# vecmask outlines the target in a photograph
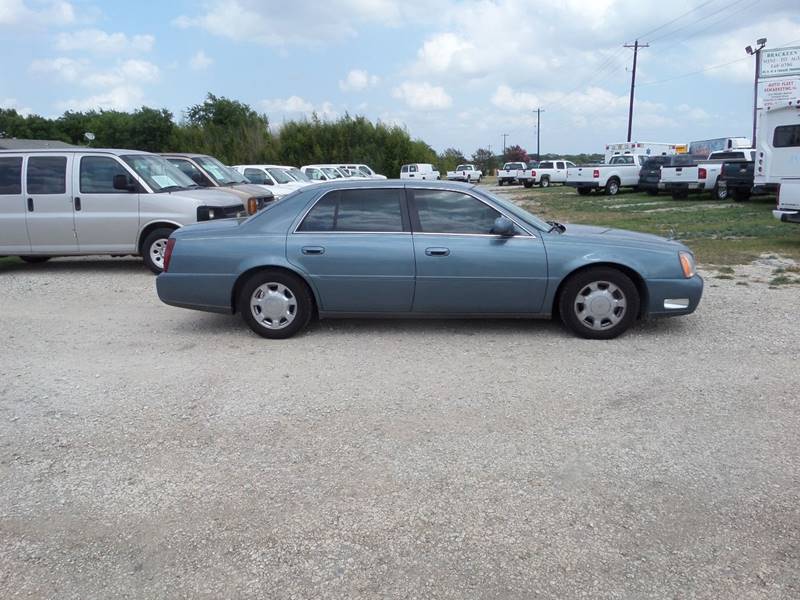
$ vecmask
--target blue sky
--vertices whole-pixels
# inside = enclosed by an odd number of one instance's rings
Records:
[[[169,108],[179,120],[185,107],[201,101],[208,91],[240,100],[269,115],[274,125],[314,113],[332,119],[347,112],[402,125],[438,150],[454,146],[469,155],[479,146],[501,150],[504,138],[535,153],[535,107],[542,106],[542,152],[599,152],[608,143],[625,140],[632,51],[621,46],[638,38],[651,45],[640,53],[634,125],[635,140],[679,143],[712,137],[748,135],[751,127],[753,61],[743,51],[759,37],[767,37],[769,46],[800,44],[800,2],[796,0],[676,0],[656,5],[638,0],[485,1],[429,0],[345,0],[276,2],[252,0],[139,1],[59,0],[0,0],[0,33],[7,51],[0,54],[0,106],[54,117],[69,109],[99,108],[129,110],[143,105]]]

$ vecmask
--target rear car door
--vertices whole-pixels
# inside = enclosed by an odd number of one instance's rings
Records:
[[[414,251],[417,272],[413,306],[413,312],[444,314],[529,314],[540,313],[547,284],[547,260],[542,239],[518,226],[518,234],[512,237],[504,237],[490,233],[496,218],[504,215],[480,198],[463,192],[437,189],[411,189],[407,190],[413,234]]]
[[[140,222],[138,190],[114,190],[114,177],[120,174],[132,179],[131,174],[116,157],[105,155],[76,155],[73,171],[73,181],[76,182],[74,202],[75,213],[75,225],[79,249],[83,253],[104,252],[135,252]]]
[[[0,158],[0,255],[27,254],[31,249],[26,224],[26,204],[22,189],[22,174],[23,156],[3,154]]]
[[[55,254],[73,254],[78,252],[78,244],[75,229],[71,180],[71,166],[73,158],[71,153],[37,153],[28,156],[25,162],[25,175],[26,219],[28,234],[33,252],[49,252]]]
[[[410,311],[413,297],[415,268],[413,248],[403,187],[389,188],[337,190],[327,192],[317,201],[287,238],[287,259],[309,275],[320,297],[320,310],[327,312],[352,313],[397,313]]]

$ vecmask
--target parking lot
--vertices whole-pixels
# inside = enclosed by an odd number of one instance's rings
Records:
[[[602,343],[577,339],[549,321],[324,321],[294,339],[275,343],[255,337],[238,318],[174,309],[158,302],[152,277],[136,259],[56,259],[44,265],[0,264],[3,378],[0,399],[0,596],[66,598],[533,598],[537,597],[736,598],[796,598],[800,593],[800,519],[797,285],[769,286],[775,265],[768,260],[721,277],[708,269],[706,296],[694,316],[644,323],[619,339]]]

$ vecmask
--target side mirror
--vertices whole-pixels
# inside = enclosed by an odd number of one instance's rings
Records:
[[[511,237],[517,234],[514,223],[510,219],[501,216],[496,219],[490,233],[505,237]]]
[[[113,188],[116,190],[121,190],[131,192],[136,191],[136,184],[128,175],[124,174],[116,174],[113,179]]]

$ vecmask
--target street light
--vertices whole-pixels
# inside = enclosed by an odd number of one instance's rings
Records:
[[[751,143],[751,147],[755,148],[756,144],[757,110],[758,82],[760,63],[760,55],[767,42],[767,38],[759,38],[756,43],[756,49],[749,45],[745,49],[747,54],[755,57],[754,93],[753,94],[753,122]]]

